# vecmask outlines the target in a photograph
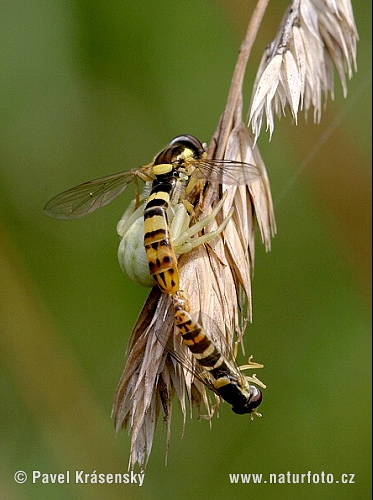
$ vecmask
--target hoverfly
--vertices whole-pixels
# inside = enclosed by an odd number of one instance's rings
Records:
[[[189,312],[189,306],[187,300],[179,294],[173,295],[173,305],[175,309],[175,323],[182,337],[184,345],[188,348],[196,362],[196,370],[190,367],[188,361],[175,352],[170,343],[165,343],[161,332],[156,332],[157,338],[174,358],[192,372],[202,382],[210,389],[231,405],[234,413],[241,414],[255,414],[260,416],[257,409],[262,400],[262,391],[248,382],[252,382],[265,387],[257,378],[244,376],[235,363],[234,358],[229,361],[211,337],[197,321],[193,320]],[[261,368],[262,364],[252,363],[242,368]]]
[[[152,287],[156,285],[154,277],[150,274],[147,255],[144,245],[144,203],[138,207],[134,198],[130,203],[117,225],[117,232],[120,238],[118,250],[118,262],[124,273],[134,282],[143,286]],[[218,227],[200,234],[209,223],[213,221],[222,208],[228,194],[226,190],[222,195],[220,201],[216,203],[209,214],[191,225],[191,215],[184,201],[171,206],[167,213],[169,226],[170,240],[176,256],[190,252],[194,248],[209,242],[215,238],[224,230],[235,210],[231,208]],[[144,198],[142,193],[140,200]]]
[[[92,180],[72,188],[57,195],[46,204],[44,211],[46,215],[59,219],[72,219],[82,217],[107,204],[123,192],[130,182],[140,180],[152,183],[151,190],[144,209],[144,243],[149,270],[162,292],[174,295],[179,289],[179,282],[177,260],[171,239],[167,211],[170,206],[175,206],[183,197],[186,189],[191,189],[194,179],[201,179],[213,183],[222,183],[230,185],[249,184],[260,176],[260,170],[255,165],[229,160],[209,160],[202,143],[192,135],[182,135],[175,138],[155,158],[153,162],[145,166]]]

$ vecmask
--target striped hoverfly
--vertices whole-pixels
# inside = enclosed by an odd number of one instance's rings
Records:
[[[183,344],[187,347],[196,363],[194,367],[189,357],[183,355],[180,349],[175,349],[175,337],[165,339],[164,331],[155,331],[158,340],[168,353],[179,363],[190,372],[208,388],[232,406],[233,413],[242,414],[260,415],[257,410],[262,401],[262,391],[253,384],[259,385],[265,389],[265,385],[255,376],[251,377],[243,375],[242,369],[263,368],[263,365],[252,362],[250,357],[249,364],[239,368],[235,362],[235,358],[228,347],[221,332],[219,342],[225,344],[226,355],[212,337],[201,325],[198,321],[194,320],[190,314],[188,300],[179,292],[172,299],[174,308],[175,324],[182,337]]]
[[[150,185],[150,193],[144,206],[143,216],[143,240],[149,272],[162,292],[173,295],[179,291],[179,279],[176,254],[170,230],[168,211],[185,199],[185,193],[191,190],[196,181],[201,180],[212,183],[222,183],[229,185],[249,184],[260,176],[260,170],[254,165],[226,159],[208,159],[205,149],[199,140],[191,135],[182,135],[174,138],[165,149],[160,152],[151,163],[142,167],[121,172],[86,182],[61,193],[51,199],[45,206],[44,211],[46,215],[58,219],[75,219],[86,215],[108,204],[123,192],[131,182],[135,182],[136,190],[136,200],[139,200],[137,181],[142,180]],[[194,245],[209,241],[208,237],[201,240],[196,239]],[[211,220],[208,219],[198,227],[202,228]],[[224,230],[227,221],[220,226],[220,231]],[[214,233],[214,238],[219,231]]]

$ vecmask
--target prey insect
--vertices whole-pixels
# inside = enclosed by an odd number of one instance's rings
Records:
[[[151,287],[156,284],[154,277],[150,272],[144,244],[144,211],[145,203],[136,209],[136,200],[132,200],[122,217],[117,226],[117,232],[121,239],[118,250],[118,259],[121,269],[134,282],[142,285]],[[233,207],[222,222],[215,230],[209,231],[202,235],[196,237],[216,216],[221,209],[228,193],[224,192],[222,198],[214,207],[209,215],[191,225],[191,217],[184,203],[180,202],[175,206],[170,207],[167,213],[169,228],[170,240],[176,256],[187,253],[197,246],[207,243],[216,237],[223,231],[233,214]]]
[[[162,292],[174,295],[179,289],[179,280],[176,254],[171,235],[168,214],[170,208],[175,207],[185,199],[185,194],[192,190],[198,179],[213,183],[223,183],[228,185],[249,184],[259,177],[260,171],[255,165],[235,161],[208,159],[203,146],[198,139],[190,135],[183,135],[173,139],[166,148],[157,155],[153,162],[137,169],[133,169],[86,182],[61,193],[50,200],[43,209],[46,215],[59,219],[72,219],[84,216],[109,203],[126,189],[133,180],[136,184],[136,199],[140,200],[137,184],[138,179],[151,184],[151,191],[144,207],[144,239],[143,243],[149,270]]]
[[[193,320],[190,314],[187,300],[179,293],[173,297],[173,303],[175,310],[175,323],[182,337],[183,341],[195,359],[198,370],[195,374],[204,384],[232,406],[232,410],[238,414],[255,414],[260,416],[257,409],[262,400],[262,393],[260,389],[249,382],[266,387],[255,377],[243,376],[242,369],[251,368],[262,368],[260,364],[252,363],[240,368],[236,366],[234,359],[230,360],[225,356],[212,338],[197,321]],[[165,346],[174,357],[185,365],[186,363],[180,359],[180,355],[175,355],[173,348]],[[162,338],[158,337],[161,342]]]

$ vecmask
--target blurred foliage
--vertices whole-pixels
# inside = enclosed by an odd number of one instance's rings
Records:
[[[51,472],[73,471],[126,472],[129,442],[125,432],[114,440],[110,410],[131,329],[148,292],[123,277],[116,261],[116,223],[132,196],[131,191],[91,217],[69,222],[50,220],[43,215],[42,206],[51,196],[82,181],[146,163],[174,136],[187,131],[208,142],[223,111],[238,48],[252,8],[247,1],[132,2],[42,1],[15,0],[1,4],[1,119],[0,222],[1,462],[0,497],[5,499],[42,498],[183,498],[246,498],[250,495],[272,499],[281,494],[289,498],[366,498],[370,491],[370,465],[371,211],[370,170],[371,148],[371,4],[355,2],[357,24],[361,40],[358,49],[359,72],[350,83],[348,100],[343,100],[338,83],[335,102],[329,102],[321,126],[301,123],[297,128],[285,120],[277,124],[271,144],[263,135],[259,143],[269,171],[279,228],[270,254],[265,255],[259,240],[253,289],[254,319],[246,339],[246,350],[266,365],[260,376],[268,385],[262,407],[264,418],[251,424],[248,419],[234,415],[226,404],[210,430],[207,421],[188,421],[183,439],[181,417],[175,404],[169,463],[165,468],[165,435],[160,421],[143,488],[125,485],[17,485],[12,478],[16,470]],[[356,473],[355,485],[230,485],[227,473],[308,473]],[[261,52],[275,32],[287,1],[271,3],[250,63],[246,102]]]

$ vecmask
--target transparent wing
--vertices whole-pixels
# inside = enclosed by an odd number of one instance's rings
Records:
[[[195,361],[191,353],[183,342],[180,334],[174,337],[173,332],[166,338],[164,331],[159,329],[155,331],[157,339],[174,360],[181,365],[197,379],[205,385],[209,389],[219,396],[219,394],[213,384],[213,378],[211,374]]]
[[[65,191],[52,198],[44,207],[44,213],[52,218],[61,219],[72,219],[81,217],[87,215],[95,210],[108,204],[115,198],[124,191],[128,184],[136,178],[139,177],[144,180],[152,180],[151,171],[151,164],[139,169],[134,169],[110,175],[86,182]]]
[[[212,391],[219,396],[219,392],[215,389],[214,382],[216,380],[213,375],[195,360],[192,354],[182,340],[181,334],[174,336],[172,331],[170,336],[167,331],[158,329],[155,332],[157,339],[174,360],[179,363],[196,378]],[[202,313],[200,313],[201,324],[209,325],[214,324],[219,336],[219,341],[212,338],[203,326],[205,334],[218,350],[222,353],[226,363],[220,376],[225,376],[228,368],[233,380],[235,379],[240,387],[246,387],[248,390],[248,382],[258,385],[266,389],[266,387],[255,375],[251,376],[245,376],[236,364],[234,352],[228,343],[222,331],[213,319]],[[252,362],[250,356],[248,364],[242,367],[244,370],[254,368],[262,368],[263,365]]]
[[[236,376],[237,380],[244,386],[246,385],[247,381],[259,385],[260,387],[267,388],[256,376],[249,376],[244,374],[243,371],[250,369],[260,369],[264,367],[263,364],[252,361],[252,356],[249,357],[248,362],[244,365],[238,366],[236,359],[237,352],[235,352],[236,347],[238,350],[238,344],[234,343],[234,349],[229,343],[223,332],[215,320],[202,312],[199,313],[199,323],[204,326],[204,330],[209,332],[214,331],[215,333],[214,340],[214,344],[220,351],[223,355],[231,370],[232,375]],[[209,335],[210,339],[211,335]]]
[[[206,159],[204,160],[193,161],[193,165],[195,169],[192,176],[198,178],[202,178],[212,183],[223,183],[230,185],[247,185],[259,178],[261,173],[258,167],[252,164],[231,160],[212,160]]]

